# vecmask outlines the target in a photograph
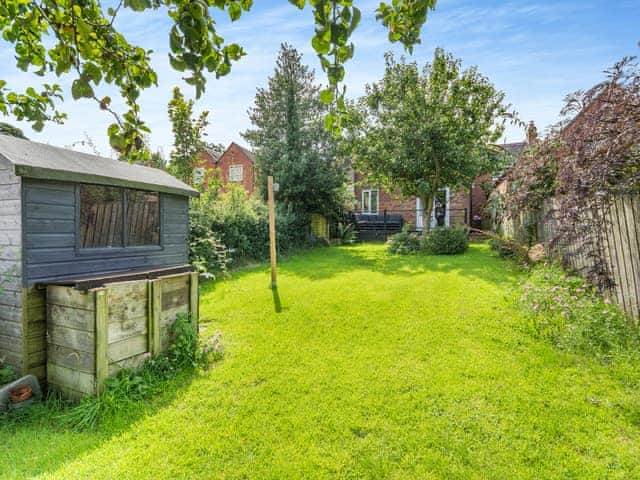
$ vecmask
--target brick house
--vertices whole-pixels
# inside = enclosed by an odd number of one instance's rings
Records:
[[[231,183],[235,183],[241,186],[247,191],[249,195],[252,195],[255,189],[255,184],[254,159],[251,151],[233,142],[232,142],[222,154],[210,148],[205,149],[200,153],[199,160],[199,167],[194,170],[195,182],[206,181],[205,174],[207,170],[213,171],[215,175],[219,176],[223,187]]]
[[[477,228],[481,226],[484,210],[488,195],[493,187],[494,179],[487,174],[477,177],[470,187],[451,192],[449,187],[442,188],[436,200],[435,207],[431,217],[431,226],[468,225],[472,222]],[[410,229],[421,231],[423,227],[422,213],[424,208],[420,199],[416,197],[403,198],[398,194],[365,183],[365,177],[362,173],[351,171],[350,176],[356,203],[355,212],[359,214],[369,215],[382,214],[386,211],[387,215],[401,215],[404,224],[408,224]],[[519,155],[527,142],[518,142],[499,145],[507,154]]]

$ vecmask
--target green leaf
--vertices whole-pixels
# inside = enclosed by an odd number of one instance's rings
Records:
[[[328,89],[323,89],[320,93],[320,99],[323,103],[328,105],[332,103],[334,99],[334,90],[331,88],[326,88]]]
[[[323,36],[314,36],[312,39],[312,46],[318,54],[328,54],[330,50],[330,43],[325,40]]]
[[[228,12],[231,20],[234,21],[238,20],[241,16],[242,12],[240,5],[236,3],[233,3],[229,5]]]
[[[83,78],[74,80],[72,84],[72,96],[74,100],[82,98],[92,98],[94,93],[92,88],[89,84],[87,80]]]

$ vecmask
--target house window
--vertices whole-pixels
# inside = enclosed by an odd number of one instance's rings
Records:
[[[79,233],[80,239],[79,244],[81,249],[116,248],[160,245],[160,219],[159,194],[155,192],[148,192],[96,185],[79,185]]]
[[[376,214],[378,213],[379,201],[378,189],[368,189],[362,191],[362,213]]]
[[[229,168],[229,181],[232,182],[242,182],[243,178],[243,166],[241,165],[231,165]]]
[[[193,178],[195,184],[201,184],[204,180],[205,172],[205,168],[203,167],[199,167],[194,170]]]

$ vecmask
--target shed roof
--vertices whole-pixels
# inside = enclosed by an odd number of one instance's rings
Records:
[[[16,175],[25,177],[72,182],[119,186],[189,196],[198,196],[198,191],[162,170],[84,153],[0,134],[0,155],[14,165]]]

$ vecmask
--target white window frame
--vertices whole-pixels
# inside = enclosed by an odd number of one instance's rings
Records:
[[[416,196],[416,230],[422,231],[424,227],[422,219],[422,215],[424,207],[420,198]],[[445,226],[450,226],[450,212],[451,192],[449,187],[444,187],[439,190],[445,192],[445,198],[446,202],[445,207]],[[430,224],[431,228],[435,228],[436,224],[437,224],[435,214],[435,207],[431,213]]]
[[[363,189],[361,192],[361,209],[363,214],[369,214],[373,215],[379,213],[379,209],[380,193],[378,188],[373,189]],[[371,196],[372,192],[376,192],[376,201],[375,212],[371,207]],[[365,211],[365,196],[369,196],[369,207],[368,211]]]
[[[244,169],[242,164],[234,164],[229,166],[229,182],[234,182],[241,183],[243,180]]]
[[[205,177],[205,168],[203,167],[199,167],[195,169],[194,170],[194,182],[195,184],[199,184],[203,182]]]

